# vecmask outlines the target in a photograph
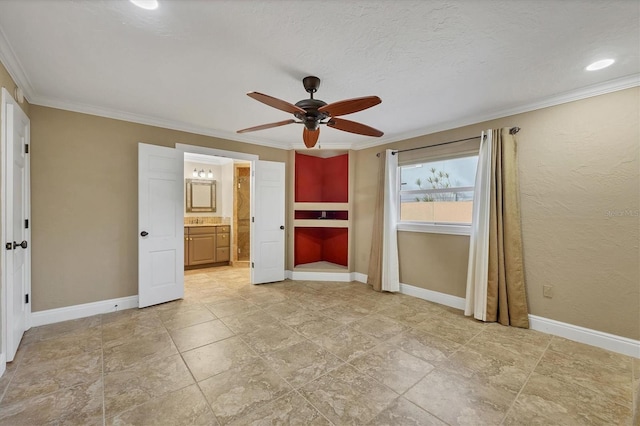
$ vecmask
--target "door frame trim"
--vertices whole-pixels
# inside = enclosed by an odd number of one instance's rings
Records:
[[[191,153],[207,155],[214,156],[223,157],[242,160],[251,161],[259,160],[259,156],[254,154],[250,154],[218,149],[192,145],[177,143],[175,145],[175,149],[179,151]]]
[[[183,153],[191,153],[214,156],[222,157],[246,161],[250,162],[250,215],[253,219],[255,215],[255,167],[256,161],[259,161],[259,155],[238,152],[206,147],[177,143],[175,143],[175,149]],[[254,260],[254,237],[255,233],[253,220],[250,225],[250,245],[251,249],[249,261],[251,265]],[[250,267],[250,283],[254,285],[254,268]],[[182,196],[184,200],[184,192]]]

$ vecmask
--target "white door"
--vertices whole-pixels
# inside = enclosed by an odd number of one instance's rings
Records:
[[[280,162],[254,161],[254,169],[253,200],[255,200],[254,206],[252,238],[252,257],[251,280],[252,284],[280,281],[284,280],[285,274],[285,164]]]
[[[140,308],[178,299],[184,297],[184,242],[183,183],[184,177],[183,154],[175,149],[139,143],[139,158],[138,173],[139,177],[138,208],[139,217],[138,222],[138,249],[139,274],[138,291]]]
[[[30,311],[27,297],[30,291],[30,259],[31,241],[27,221],[30,215],[30,201],[29,160],[27,152],[30,135],[30,124],[28,118],[5,89],[2,93],[4,139],[3,144],[5,155],[4,169],[5,195],[3,208],[5,216],[3,227],[5,245],[4,268],[6,272],[3,278],[6,284],[6,337],[7,361],[12,361],[27,326],[27,317]]]

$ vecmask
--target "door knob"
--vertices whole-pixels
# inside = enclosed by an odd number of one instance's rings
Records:
[[[13,242],[13,249],[17,248],[15,247],[20,247],[24,249],[26,249],[28,246],[28,244],[26,240],[23,240],[21,243]]]
[[[147,231],[143,231],[139,234],[143,237],[147,237],[145,236],[149,235]]]
[[[283,230],[286,228],[282,225],[281,227],[280,225],[280,229]]]

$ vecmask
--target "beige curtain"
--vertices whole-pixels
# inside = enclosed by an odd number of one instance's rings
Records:
[[[509,127],[496,130],[492,130],[494,143],[492,151],[489,230],[489,258],[486,321],[498,321],[502,324],[525,328],[529,328],[528,313],[524,276],[520,213],[519,185],[516,135],[511,135]]]
[[[398,177],[398,156],[394,155],[392,150],[388,150],[380,154],[379,173],[377,181],[378,189],[375,206],[371,254],[367,282],[377,291],[396,292],[400,290],[397,238],[397,218],[399,210],[398,201],[398,190],[399,186]]]
[[[385,161],[386,153],[381,151],[378,161],[378,177],[376,183],[377,190],[374,211],[372,229],[372,236],[369,265],[367,279],[367,283],[372,286],[375,291],[382,291],[382,261],[383,239],[383,224],[384,202]]]

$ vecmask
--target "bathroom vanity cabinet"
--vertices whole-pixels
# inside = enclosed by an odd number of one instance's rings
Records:
[[[193,225],[184,227],[184,264],[186,269],[194,269],[199,267],[225,265],[229,264],[230,256],[230,227],[227,225]]]

